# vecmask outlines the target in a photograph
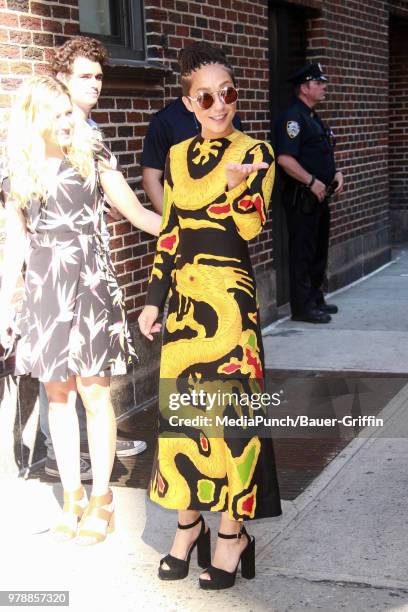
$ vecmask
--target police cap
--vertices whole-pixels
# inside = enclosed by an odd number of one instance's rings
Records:
[[[300,85],[303,83],[313,80],[324,81],[328,81],[328,79],[323,73],[322,67],[320,63],[309,63],[298,70],[289,77],[288,80],[290,82],[295,86]]]

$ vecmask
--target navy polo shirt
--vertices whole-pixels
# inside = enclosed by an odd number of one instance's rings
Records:
[[[179,97],[154,115],[151,121],[145,138],[141,162],[141,166],[153,168],[160,170],[164,170],[167,156],[169,150],[172,146],[195,136],[201,132],[201,126],[192,112],[188,111],[180,97]],[[239,117],[235,115],[233,122],[235,128],[242,131],[242,124]]]
[[[275,127],[276,143],[276,155],[288,155],[294,157],[304,169],[328,186],[333,180],[336,171],[334,155],[334,136],[330,128],[323,123],[315,111],[306,105],[303,101],[297,97],[288,109],[278,117]]]

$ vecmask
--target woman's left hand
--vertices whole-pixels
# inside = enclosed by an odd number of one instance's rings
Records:
[[[226,165],[225,170],[228,186],[229,191],[234,188],[240,184],[248,176],[254,172],[264,169],[268,168],[268,164],[264,162],[261,162],[253,164],[240,164],[230,163]]]

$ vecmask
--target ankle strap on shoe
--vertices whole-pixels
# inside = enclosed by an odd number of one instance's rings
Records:
[[[243,536],[241,535],[248,535],[244,526],[242,526],[239,532],[235,534],[224,534],[220,532],[218,532],[218,537],[224,539],[239,539]]]
[[[183,530],[184,529],[188,529],[192,528],[201,522],[203,522],[203,518],[201,514],[197,519],[197,520],[190,524],[185,525],[181,525],[178,521],[178,528]]]
[[[82,500],[82,499],[84,495],[84,489],[82,485],[79,488],[73,491],[64,491],[64,502],[69,503],[73,503],[71,502]]]
[[[90,499],[89,508],[90,509],[97,508],[102,506],[111,504],[113,500],[113,495],[111,489],[109,489],[107,493],[103,495],[99,496],[91,495]]]

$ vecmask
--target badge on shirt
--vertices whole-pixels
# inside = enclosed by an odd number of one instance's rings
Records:
[[[300,131],[300,127],[298,122],[296,121],[288,121],[286,127],[287,133],[291,139],[294,139],[298,135]]]

